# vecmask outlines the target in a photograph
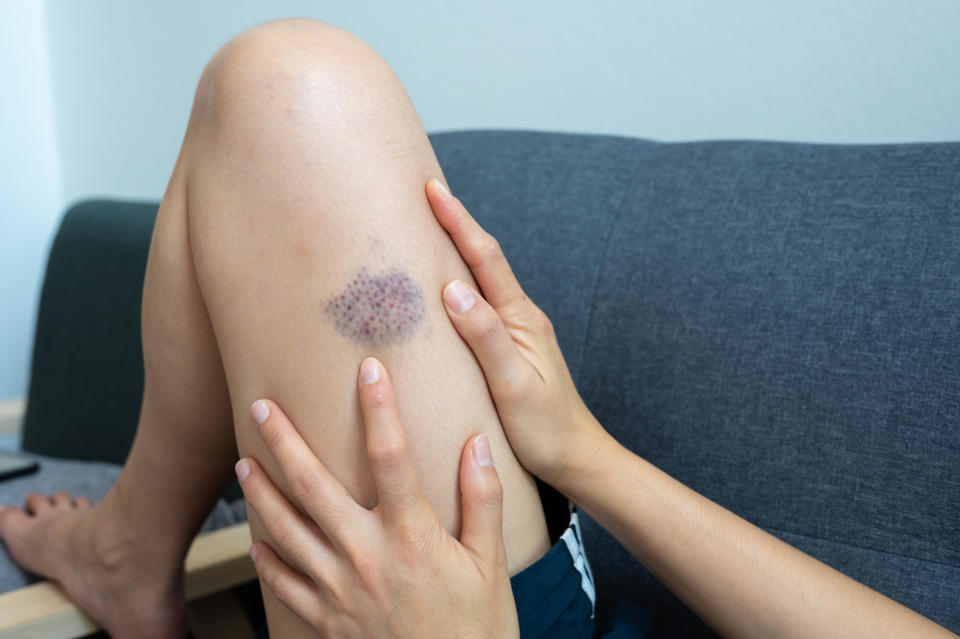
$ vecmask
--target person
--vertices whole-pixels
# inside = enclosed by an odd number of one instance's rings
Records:
[[[352,382],[357,364],[366,354],[375,356],[394,374],[411,457],[424,495],[447,531],[461,530],[457,459],[468,435],[485,434],[503,487],[504,553],[509,575],[537,575],[552,548],[536,483],[511,452],[478,363],[447,318],[437,292],[451,278],[472,282],[469,268],[432,213],[423,191],[426,180],[443,175],[427,136],[400,81],[379,55],[359,38],[331,25],[308,19],[286,19],[259,25],[232,38],[211,59],[200,76],[181,149],[160,205],[151,240],[144,283],[141,323],[145,373],[143,398],[133,445],[115,487],[95,506],[64,493],[28,495],[23,508],[6,508],[0,515],[0,535],[13,559],[29,571],[58,581],[83,610],[113,637],[144,639],[182,637],[186,630],[183,559],[199,527],[233,478],[238,455],[258,458],[278,478],[248,411],[253,400],[267,396],[280,404],[326,467],[361,505],[374,506],[377,494],[363,442],[361,416]],[[316,632],[263,588],[266,619],[275,637],[313,637]],[[540,615],[589,632],[591,605],[585,593]],[[254,539],[265,537],[266,525],[251,508],[250,525]],[[284,493],[293,497],[300,488],[277,480]],[[521,610],[540,605],[540,601],[517,602]],[[564,578],[580,580],[573,568]]]
[[[503,254],[479,250],[493,242],[459,202],[434,181],[427,187],[433,209],[470,266],[483,294],[460,281],[449,282],[442,292],[449,318],[479,360],[512,448],[525,468],[561,491],[603,526],[721,636],[754,637],[956,637],[948,630],[790,546],[674,480],[620,445],[595,419],[577,393],[548,318],[523,292]],[[503,555],[499,482],[481,435],[467,441],[461,460],[460,483],[463,496],[463,529],[459,541],[443,530],[417,485],[416,470],[405,452],[402,423],[391,378],[377,360],[367,357],[361,365],[357,388],[371,454],[377,439],[388,436],[398,442],[389,462],[370,454],[380,501],[372,511],[358,505],[316,459],[278,404],[260,399],[254,407],[260,431],[287,482],[313,486],[294,505],[273,485],[271,477],[256,460],[244,458],[236,466],[249,506],[273,523],[269,538],[250,547],[258,574],[269,589],[324,637],[520,637]]]
[[[515,633],[510,604],[518,620],[544,601],[507,600],[504,579],[534,574],[561,551],[568,553],[570,569],[559,577],[583,584],[576,597],[539,615],[571,629],[570,636],[590,636],[592,607],[582,549],[552,545],[530,469],[562,486],[574,469],[572,456],[555,478],[531,456],[518,459],[510,445],[529,452],[520,439],[508,443],[500,421],[520,420],[538,403],[526,403],[512,415],[495,406],[480,364],[447,315],[439,292],[452,279],[483,290],[495,307],[525,307],[523,298],[501,303],[471,268],[432,212],[422,186],[432,177],[446,183],[415,110],[396,76],[368,45],[340,29],[313,20],[293,19],[262,24],[235,37],[213,56],[199,80],[183,144],[158,213],[148,259],[142,310],[145,386],[135,441],[117,483],[98,505],[63,493],[27,496],[25,507],[0,511],[0,535],[15,560],[30,571],[57,580],[82,608],[113,637],[172,638],[185,633],[183,558],[196,532],[231,477],[239,454],[250,472],[243,478],[268,624],[274,638],[316,636],[318,619],[292,608],[293,584],[268,572],[282,561],[316,577],[335,565],[352,587],[333,592],[313,583],[309,592],[343,611],[341,630],[352,635],[385,618],[353,604],[363,578],[378,585],[370,593],[389,623],[409,622],[417,635],[446,632],[456,624],[493,623],[487,612],[507,620],[490,633]],[[387,522],[377,549],[396,555],[354,555],[352,564],[330,538],[361,540],[362,529],[346,527],[347,497],[368,513],[366,533]],[[267,475],[288,504],[296,504],[327,526],[284,527],[253,494]],[[631,466],[631,479],[650,488],[637,498],[672,495],[668,481]],[[412,565],[446,575],[428,582],[386,581],[389,571]],[[352,382],[358,362],[374,356],[381,378],[358,392]],[[670,584],[671,558],[637,552]],[[469,615],[431,624],[423,615],[448,607]],[[501,398],[526,390],[508,375],[490,377],[504,382]],[[531,335],[547,325],[545,317],[524,314]],[[498,255],[496,243],[488,239],[474,248],[477,255]],[[500,538],[493,540],[495,514],[502,513]],[[496,502],[493,471],[502,492],[502,511]],[[672,541],[680,541],[684,523],[677,519]],[[643,512],[632,508],[617,531]],[[426,195],[435,201],[439,186],[432,181]],[[573,494],[591,514],[599,507]],[[690,587],[681,570],[675,587]],[[612,444],[596,454],[615,456]],[[410,499],[415,472],[418,499]],[[404,607],[389,607],[402,593]]]

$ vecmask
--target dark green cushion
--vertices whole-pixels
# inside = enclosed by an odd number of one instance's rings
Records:
[[[123,463],[132,443],[138,418],[143,386],[143,366],[140,335],[140,304],[149,244],[158,207],[156,203],[134,203],[99,200],[79,203],[66,212],[52,247],[41,296],[22,446],[28,451],[58,457]]]

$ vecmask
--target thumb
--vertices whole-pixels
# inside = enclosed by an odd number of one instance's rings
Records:
[[[502,485],[493,464],[488,437],[481,434],[471,439],[465,447],[461,457],[460,474],[460,485],[462,508],[462,527],[460,543],[472,553],[482,568],[491,568],[506,562],[502,528],[502,504],[503,494]]]

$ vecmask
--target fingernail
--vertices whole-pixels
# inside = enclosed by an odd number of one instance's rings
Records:
[[[256,400],[251,406],[251,414],[258,425],[262,425],[270,415],[269,405],[263,400]]]
[[[240,459],[235,466],[235,471],[239,481],[242,482],[247,478],[250,473],[250,464],[244,459]]]
[[[377,382],[380,378],[380,367],[378,361],[374,358],[367,358],[361,363],[360,376],[361,383],[367,385]]]
[[[249,552],[251,559],[255,561],[258,553],[257,547],[255,545],[251,545]]]
[[[446,196],[450,196],[450,192],[441,180],[434,178],[434,181],[441,192]]]
[[[473,453],[478,464],[482,467],[493,467],[493,462],[488,438],[484,435],[480,435],[475,438],[473,446]]]
[[[455,280],[446,286],[443,292],[443,296],[444,300],[451,309],[458,314],[463,314],[472,308],[475,302],[473,294],[467,285],[460,281]]]

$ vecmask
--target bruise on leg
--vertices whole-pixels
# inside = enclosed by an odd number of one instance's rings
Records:
[[[424,296],[421,290],[410,276],[397,269],[392,269],[374,276],[364,266],[342,292],[326,301],[323,309],[324,315],[332,321],[340,334],[355,342],[368,346],[382,346],[404,342],[416,334],[425,316]]]

